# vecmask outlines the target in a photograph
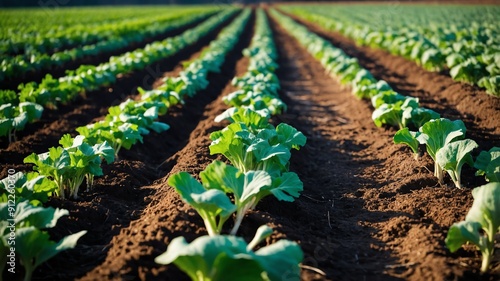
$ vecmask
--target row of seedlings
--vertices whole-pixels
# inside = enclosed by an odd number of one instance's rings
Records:
[[[464,82],[484,88],[489,93],[496,96],[500,96],[500,49],[495,42],[497,36],[495,28],[486,22],[469,24],[469,30],[462,29],[458,30],[446,25],[436,25],[424,26],[432,30],[425,33],[419,26],[411,26],[411,22],[407,22],[408,26],[401,28],[388,27],[384,25],[383,30],[378,30],[364,23],[357,23],[348,16],[340,22],[339,19],[333,20],[324,10],[320,11],[291,10],[284,8],[305,19],[330,30],[335,30],[356,41],[357,44],[384,49],[389,52],[415,62],[428,71],[440,71],[448,67],[450,76],[456,81]],[[421,14],[420,16],[426,16],[429,14]],[[471,21],[470,17],[464,21]]]
[[[500,223],[500,214],[498,210],[500,187],[500,148],[494,147],[488,151],[482,151],[474,163],[471,151],[478,147],[475,141],[465,138],[466,129],[463,121],[441,118],[437,112],[419,106],[418,99],[402,95],[396,92],[383,80],[377,81],[371,73],[359,65],[357,59],[347,56],[343,51],[288,17],[272,9],[272,14],[288,32],[314,56],[323,66],[329,74],[343,85],[351,87],[353,95],[361,99],[370,99],[374,109],[372,118],[376,126],[380,127],[384,125],[396,126],[401,129],[394,135],[394,143],[399,144],[406,144],[410,146],[416,159],[420,156],[419,145],[425,145],[427,153],[434,161],[435,168],[434,173],[440,184],[444,184],[444,171],[447,171],[457,188],[462,188],[460,180],[462,167],[466,163],[477,168],[477,175],[484,175],[490,183],[476,188],[473,193],[477,205],[484,207],[480,213],[489,218],[481,220],[477,217],[468,216],[466,221],[476,223],[473,228],[468,224],[461,223],[453,225],[446,240],[449,249],[454,252],[467,241],[476,244],[483,254],[483,262],[482,271],[486,271],[490,263],[494,242],[494,234],[499,231]],[[490,194],[496,193],[497,197],[478,196],[485,193]],[[414,127],[419,131],[409,131]],[[494,205],[490,200],[494,197]]]
[[[52,54],[36,52],[36,51],[28,55],[25,54],[3,58],[0,67],[2,71],[0,74],[0,81],[18,77],[23,77],[27,74],[35,72],[49,69],[53,67],[61,67],[66,63],[80,59],[89,56],[94,56],[122,48],[169,31],[178,30],[198,20],[201,20],[215,13],[214,9],[199,8],[195,9],[188,9],[165,15],[158,16],[154,18],[141,19],[126,23],[119,22],[115,24],[115,30],[120,30],[120,33],[98,42],[56,52]],[[154,22],[157,24],[150,24]]]
[[[282,240],[254,251],[259,243],[272,234],[272,229],[265,225],[260,226],[250,244],[241,237],[235,236],[246,213],[257,205],[261,199],[269,195],[274,195],[278,200],[293,201],[298,197],[304,186],[295,173],[288,171],[291,148],[298,149],[306,143],[306,137],[288,124],[281,124],[276,128],[269,123],[270,114],[278,114],[286,107],[278,97],[279,82],[274,72],[278,66],[276,62],[277,54],[265,12],[257,9],[255,33],[250,47],[244,50],[244,55],[250,57],[248,71],[241,77],[233,79],[233,83],[241,89],[225,97],[225,102],[232,107],[216,118],[217,121],[228,120],[232,123],[224,129],[211,134],[212,143],[210,147],[211,154],[224,154],[232,165],[217,160],[208,165],[205,170],[200,173],[201,183],[185,171],[170,176],[168,182],[180,195],[184,201],[192,206],[203,219],[208,235],[200,237],[189,243],[182,237],[174,238],[169,245],[167,251],[155,259],[156,263],[165,264],[173,263],[190,276],[192,280],[284,280],[300,280],[299,264],[302,260],[303,254],[299,246],[294,242]],[[234,225],[228,236],[222,234],[224,223],[235,214]]]
[[[162,59],[174,56],[183,49],[196,43],[203,37],[220,26],[235,13],[236,9],[228,9],[217,14],[195,27],[184,32],[177,36],[168,38],[162,41],[151,43],[142,48],[117,56],[111,57],[108,62],[96,66],[90,65],[83,65],[75,70],[67,71],[67,76],[55,78],[48,74],[40,83],[32,82],[19,85],[19,93],[9,90],[0,90],[0,136],[8,136],[9,142],[15,139],[15,132],[23,130],[26,124],[33,122],[42,116],[44,108],[56,108],[57,104],[66,104],[88,91],[92,91],[104,86],[108,86],[115,83],[118,75],[142,69],[146,66]],[[191,23],[197,20],[203,15],[196,15],[189,19]]]

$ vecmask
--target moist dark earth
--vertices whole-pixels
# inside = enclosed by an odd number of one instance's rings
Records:
[[[348,89],[338,84],[304,48],[271,19],[271,24],[279,54],[279,69],[277,73],[281,83],[280,96],[288,106],[287,113],[272,117],[272,124],[287,123],[303,132],[308,138],[306,146],[292,154],[290,170],[297,173],[304,183],[304,192],[294,203],[280,202],[273,198],[266,198],[244,220],[238,234],[250,241],[259,225],[267,224],[275,230],[266,243],[286,238],[300,243],[305,255],[301,275],[302,280],[500,280],[500,253],[495,254],[490,274],[479,275],[481,256],[472,246],[451,254],[443,244],[449,227],[455,222],[463,220],[472,203],[471,189],[486,183],[483,177],[475,177],[473,168],[465,167],[463,171],[464,190],[456,189],[447,176],[448,185],[440,186],[434,177],[432,160],[425,153],[419,161],[414,160],[409,148],[393,144],[394,128],[377,128],[371,119],[372,108],[369,102],[356,99]],[[209,154],[210,133],[225,127],[226,123],[215,123],[213,118],[227,109],[221,98],[235,89],[229,82],[246,71],[248,60],[240,53],[250,42],[253,32],[252,19],[239,43],[226,58],[221,73],[209,75],[210,86],[182,105],[172,108],[160,120],[170,125],[172,129],[160,134],[152,133],[144,138],[144,143],[120,152],[120,159],[109,165],[104,165],[104,176],[96,179],[96,186],[75,201],[52,198],[48,205],[68,209],[70,215],[62,218],[50,232],[54,240],[81,230],[87,230],[75,249],[64,252],[40,266],[34,275],[37,280],[189,280],[187,276],[175,267],[155,264],[154,258],[165,251],[169,242],[177,236],[184,236],[189,242],[206,233],[201,219],[166,182],[171,174],[183,171],[196,175],[215,159],[226,160]],[[400,93],[418,97],[423,106],[436,110],[444,117],[463,120],[468,128],[467,137],[473,138],[483,151],[500,144],[500,100],[475,87],[455,82],[444,73],[429,73],[413,63],[382,51],[358,46],[341,35],[307,23],[311,31],[316,32],[355,58],[378,79],[384,79]],[[151,74],[145,70],[124,76],[112,87],[89,93],[71,104],[50,112],[20,135],[18,140],[8,145],[3,138],[0,153],[1,168],[0,176],[5,177],[9,168],[28,172],[31,168],[21,160],[32,152],[41,153],[54,146],[63,133],[76,134],[75,128],[102,118],[110,106],[137,95],[136,88],[143,85],[144,77]],[[182,69],[181,61],[197,57],[202,49],[216,36],[215,32],[178,56],[160,62],[150,67],[161,70],[152,75],[152,88],[162,76],[176,76]],[[229,222],[223,231],[228,232],[231,226]]]

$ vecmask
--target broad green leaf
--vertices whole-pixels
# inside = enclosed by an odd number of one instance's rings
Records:
[[[19,131],[23,129],[28,122],[29,121],[28,114],[27,112],[21,112],[20,114],[12,119],[12,125],[14,129]]]
[[[221,161],[215,160],[210,164],[206,167],[204,171],[200,172],[200,177],[203,184],[206,188],[215,188],[225,192],[226,193],[234,193],[237,198],[241,197],[244,180],[244,176],[239,170],[232,166],[228,165]]]
[[[0,136],[5,136],[9,135],[9,134],[14,127],[13,126],[13,120],[11,119],[4,119],[0,118]]]
[[[422,125],[431,120],[440,118],[440,114],[430,109],[419,107],[415,108],[407,107],[403,112],[402,118],[403,124],[405,127],[411,124],[416,128],[420,128]]]
[[[278,143],[282,144],[283,145],[289,149],[293,148],[298,150],[300,147],[305,145],[306,143],[306,137],[303,135],[304,134],[293,127],[285,123],[281,123],[276,127],[276,131],[278,136]]]
[[[444,118],[437,119],[431,120],[423,125],[419,130],[421,134],[417,136],[417,140],[422,144],[426,144],[427,151],[434,161],[436,159],[436,153],[445,145],[455,140],[459,139],[463,139],[465,135],[466,129],[463,121],[459,120],[452,121]]]
[[[31,122],[35,120],[40,119],[44,109],[42,105],[34,103],[28,102],[22,102],[19,104],[19,108],[21,112],[26,112],[28,120]]]
[[[258,262],[253,259],[255,255],[250,251],[246,251],[246,243],[242,238],[231,236],[203,236],[198,238],[189,244],[185,241],[184,237],[178,237],[173,239],[165,253],[155,258],[155,262],[162,264],[168,264],[173,263],[190,276],[191,280],[209,280],[213,281],[234,280],[249,281],[270,280],[261,277],[263,270]]]
[[[219,190],[215,189],[210,189],[200,194],[192,193],[191,195],[193,202],[193,207],[198,210],[203,210],[203,212],[207,213],[211,216],[215,217],[219,216],[223,217],[227,217],[236,211],[236,206],[232,204],[230,200],[225,193]]]
[[[265,188],[271,186],[272,180],[270,176],[267,172],[263,171],[250,171],[244,174],[244,182],[243,191],[240,198],[241,202],[249,202],[253,198],[260,192]]]
[[[393,139],[395,144],[405,144],[409,146],[412,150],[417,159],[418,157],[418,149],[419,143],[417,139],[417,137],[420,133],[421,132],[416,132],[410,131],[407,127],[397,131]]]
[[[300,280],[300,269],[299,264],[303,259],[303,253],[300,247],[297,243],[285,240],[281,240],[256,251],[257,259],[262,267],[268,275],[270,280]]]
[[[281,144],[277,144],[272,146],[266,141],[261,139],[259,139],[247,148],[247,152],[253,152],[255,156],[257,162],[269,160],[274,157],[283,167],[287,164],[291,156],[290,150]]]
[[[299,263],[303,260],[303,255],[299,246],[293,242],[281,240],[269,246],[264,247],[255,252],[251,251],[251,245],[259,243],[253,243],[247,244],[241,237],[215,235],[217,236],[201,236],[189,244],[183,237],[174,238],[165,253],[155,258],[155,262],[162,264],[174,263],[194,280],[203,280],[220,281],[227,280],[250,281],[276,281],[285,279],[296,281],[300,280],[299,271]],[[259,241],[272,232],[268,227],[263,226],[259,228],[253,241]]]
[[[468,139],[460,140],[446,144],[446,145],[437,151],[436,157],[436,161],[443,169],[447,171],[457,187],[461,189],[461,183],[460,179],[462,166],[466,163],[473,167],[473,159],[470,153],[474,149],[478,147],[477,143],[475,141]]]
[[[228,219],[231,214],[235,212],[237,207],[230,201],[225,192],[218,189],[206,189],[190,175],[186,172],[182,172],[177,174],[172,175],[168,180],[169,185],[173,186],[177,192],[181,195],[182,199],[193,207],[203,219],[209,235],[219,234],[225,221]]]
[[[303,184],[296,173],[292,172],[285,172],[280,177],[273,179],[272,185],[269,190],[278,200],[283,201],[293,202],[296,198],[300,196],[300,192],[303,191]]]
[[[490,229],[494,231],[493,235],[499,231],[500,223],[500,183],[489,183],[480,187],[473,189],[472,194],[474,198],[474,202],[466,217],[466,221],[473,221],[481,223],[484,229]]]
[[[452,225],[449,230],[445,242],[448,248],[452,252],[457,251],[461,246],[467,242],[470,242],[476,245],[482,245],[484,242],[481,234],[480,233],[481,225],[479,222],[471,221],[462,221]]]
[[[24,227],[33,226],[37,228],[50,228],[54,227],[57,223],[58,219],[70,213],[66,210],[62,209],[55,209],[51,207],[47,208],[41,207],[36,207],[32,205],[27,201],[22,201],[24,202],[19,202],[16,206],[16,211],[14,216],[14,220],[16,224],[20,227]]]
[[[16,250],[19,254],[20,259],[26,270],[26,274],[30,276],[37,267],[60,252],[69,249],[74,248],[79,238],[84,235],[87,231],[82,231],[65,237],[58,242],[51,241],[48,234],[34,227],[29,227],[25,228],[21,228],[16,231]]]
[[[186,202],[192,205],[194,202],[190,194],[199,194],[204,192],[205,188],[188,173],[186,172],[181,172],[168,177],[168,184],[176,189],[176,190]]]
[[[88,155],[98,155],[106,160],[107,163],[109,164],[113,162],[115,158],[115,152],[113,148],[109,145],[107,141],[102,142],[102,143],[94,145]]]
[[[459,249],[465,242],[470,242],[476,245],[481,252],[482,258],[481,272],[485,272],[488,270],[492,257],[495,245],[495,236],[500,229],[500,183],[494,182],[473,189],[472,194],[474,198],[473,204],[466,217],[465,221],[459,222],[451,226],[445,241],[448,248],[453,252]]]
[[[486,179],[490,182],[500,182],[500,147],[494,147],[487,151],[481,151],[474,164],[474,167],[478,169],[475,175],[485,175]]]
[[[154,122],[147,128],[149,128],[158,133],[160,133],[168,130],[171,127],[168,124],[160,122]]]

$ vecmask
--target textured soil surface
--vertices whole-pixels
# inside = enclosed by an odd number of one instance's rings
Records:
[[[396,130],[392,128],[377,128],[371,119],[372,108],[370,102],[357,100],[351,93],[326,74],[323,67],[272,20],[272,25],[280,57],[278,74],[282,88],[280,95],[289,108],[286,113],[272,118],[274,124],[285,122],[302,131],[309,138],[305,148],[293,152],[290,169],[298,174],[304,184],[302,196],[293,203],[280,202],[273,198],[266,198],[244,220],[239,234],[249,240],[261,224],[269,224],[275,231],[267,243],[286,238],[300,243],[305,255],[301,276],[303,280],[500,280],[500,252],[494,257],[491,274],[482,276],[478,272],[481,260],[480,254],[471,246],[452,255],[443,244],[448,230],[453,223],[463,219],[472,204],[471,188],[484,184],[483,177],[475,177],[473,169],[466,166],[463,171],[463,183],[467,188],[459,190],[451,186],[440,186],[434,178],[432,161],[427,154],[418,161],[414,160],[409,148],[393,144],[392,138]],[[147,135],[143,143],[120,153],[120,159],[111,165],[104,165],[105,176],[96,179],[96,187],[88,192],[83,192],[79,201],[49,200],[50,206],[69,209],[70,215],[61,219],[51,233],[54,239],[85,229],[89,232],[81,238],[76,248],[62,253],[41,266],[34,275],[39,280],[189,280],[177,267],[155,265],[154,258],[165,251],[169,242],[177,236],[184,236],[189,242],[206,233],[201,218],[183,202],[166,181],[171,174],[184,171],[197,175],[214,159],[225,160],[209,154],[210,133],[223,128],[227,123],[215,123],[213,119],[227,108],[221,97],[235,90],[230,84],[232,78],[245,72],[248,62],[240,53],[250,42],[253,20],[235,50],[228,55],[221,72],[210,76],[211,85],[181,106],[173,108],[160,120],[172,126],[164,133]],[[340,35],[308,26],[354,57],[377,78],[386,80],[400,93],[420,98],[422,105],[433,109],[450,119],[462,118],[468,129],[467,136],[478,142],[483,151],[500,145],[500,99],[494,98],[475,88],[454,82],[444,74],[426,72],[413,63],[378,50],[359,47]],[[51,113],[9,146],[3,144],[0,152],[1,176],[6,176],[6,169],[28,170],[21,160],[32,151],[40,153],[55,145],[61,135],[104,115],[108,106],[135,94],[134,90],[149,73],[145,72],[132,74],[109,98],[100,98],[108,89],[87,96],[74,104]],[[154,77],[177,74],[180,70],[179,61],[196,56],[203,44],[189,50],[182,56],[163,64]]]

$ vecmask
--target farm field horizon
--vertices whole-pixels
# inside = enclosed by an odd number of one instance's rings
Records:
[[[0,8],[1,37],[0,42],[0,210],[2,235],[2,280],[452,280],[500,280],[499,234],[500,228],[500,5],[481,0],[477,3],[297,3],[76,7],[48,9],[36,8]]]

